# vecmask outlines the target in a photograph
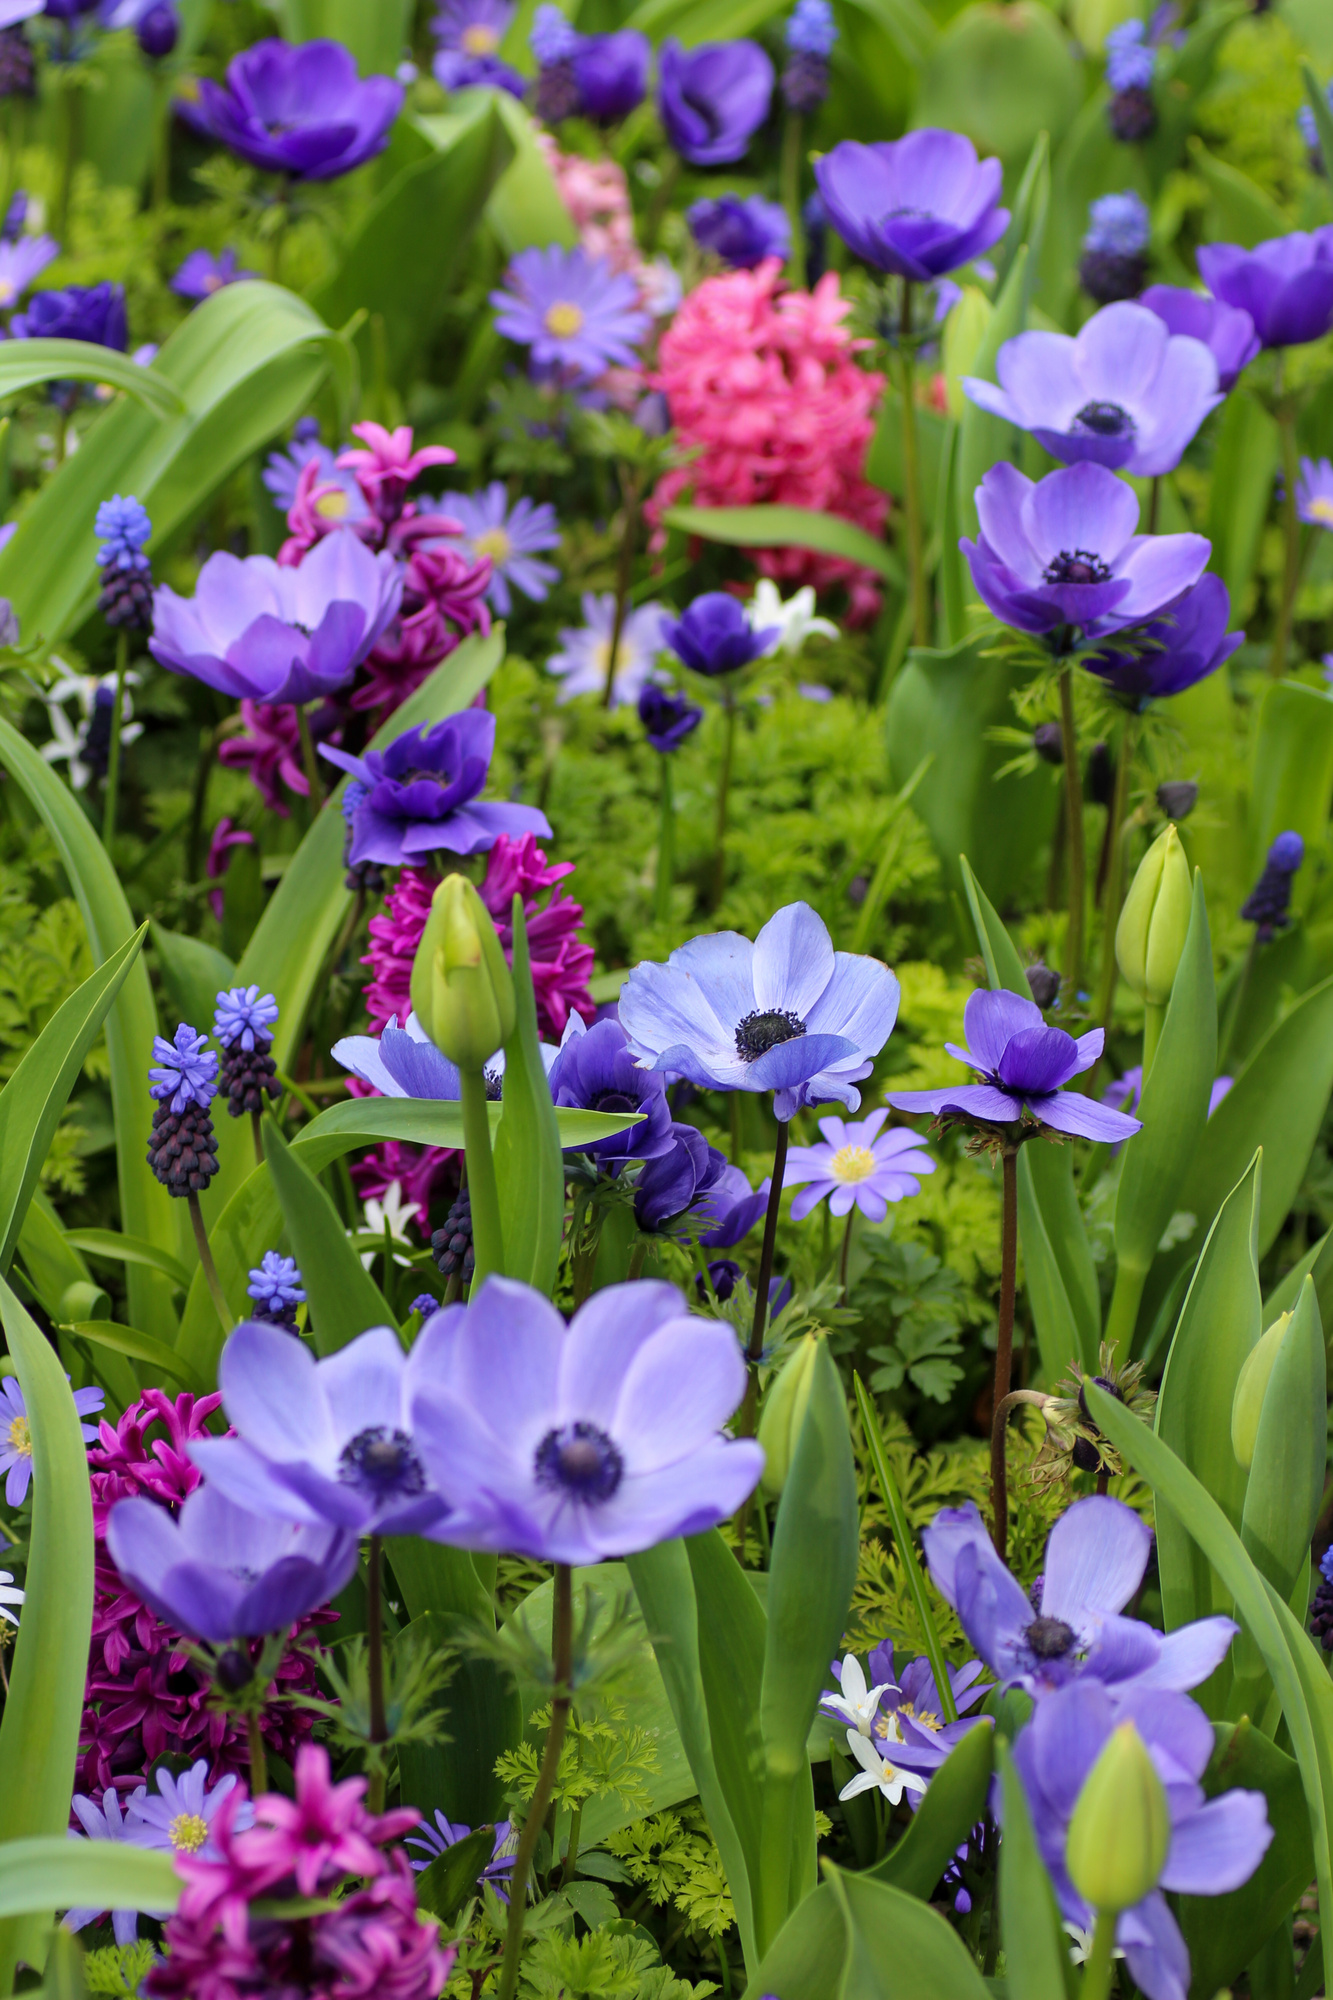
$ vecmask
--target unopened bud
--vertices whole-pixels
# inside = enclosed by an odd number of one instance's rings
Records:
[[[1165,1791],[1148,1751],[1133,1724],[1126,1721],[1114,1730],[1084,1782],[1069,1827],[1065,1855],[1068,1873],[1080,1896],[1098,1912],[1117,1913],[1136,1905],[1157,1886],[1170,1847],[1171,1819]]]
[[[1163,782],[1157,786],[1156,797],[1159,807],[1168,818],[1178,822],[1186,818],[1198,802],[1199,787],[1196,782],[1185,780]]]
[[[516,1015],[512,978],[491,917],[473,885],[459,874],[450,874],[435,889],[430,914],[414,961],[411,982],[411,1005],[431,1041],[462,1070],[478,1074],[512,1034]]]
[[[1056,766],[1063,764],[1063,737],[1060,725],[1054,722],[1039,724],[1034,730],[1032,739],[1034,751],[1045,761]]]
[[[1291,1312],[1284,1312],[1264,1333],[1244,1361],[1239,1372],[1233,1397],[1231,1420],[1231,1436],[1234,1455],[1241,1467],[1248,1470],[1253,1462],[1262,1409],[1270,1377],[1292,1316]]]
[[[217,1682],[226,1692],[234,1694],[248,1686],[254,1678],[254,1667],[248,1654],[235,1647],[226,1650],[218,1656],[214,1669]]]
[[[1165,1005],[1169,999],[1189,928],[1192,905],[1191,873],[1174,823],[1159,835],[1144,856],[1125,901],[1116,932],[1116,955],[1121,973],[1132,990],[1151,1005]]]
[[[1043,1011],[1053,1005],[1059,993],[1061,985],[1061,975],[1040,961],[1026,968],[1026,977],[1033,1000]]]
[[[761,1490],[772,1498],[783,1492],[795,1453],[810,1397],[819,1344],[817,1335],[807,1334],[798,1343],[766,1391],[758,1427],[758,1439],[765,1452],[765,1467]]]

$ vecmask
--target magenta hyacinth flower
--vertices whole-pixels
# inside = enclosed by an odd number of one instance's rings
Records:
[[[369,860],[383,866],[404,866],[441,849],[461,856],[488,851],[500,836],[551,835],[550,824],[538,809],[508,802],[482,802],[478,796],[487,780],[494,749],[496,718],[489,710],[468,708],[433,726],[423,724],[396,737],[384,751],[369,750],[361,758],[324,744],[319,753],[366,787],[349,816],[352,836],[349,860],[353,866]]]
[[[1244,643],[1245,633],[1228,633],[1231,598],[1219,576],[1208,571],[1165,615],[1124,636],[1123,649],[1111,644],[1103,651],[1084,656],[1082,664],[1101,679],[1126,705],[1140,711],[1153,700],[1179,693],[1216,671]]]
[[[1300,476],[1297,488],[1297,509],[1300,519],[1309,524],[1333,531],[1333,464],[1328,459],[1314,460],[1303,457],[1300,462]]]
[[[792,1220],[802,1220],[827,1198],[832,1216],[842,1217],[855,1206],[872,1222],[883,1222],[889,1203],[920,1193],[919,1175],[933,1173],[937,1166],[914,1133],[901,1127],[879,1136],[889,1110],[878,1108],[861,1121],[847,1122],[833,1115],[818,1121],[824,1142],[815,1146],[790,1148],[783,1185],[801,1188],[792,1201]]]
[[[773,255],[785,260],[790,250],[791,233],[789,217],[781,205],[757,195],[743,199],[730,193],[696,202],[686,212],[686,220],[695,239],[702,249],[713,252],[731,269],[752,269]]]
[[[523,597],[536,602],[544,601],[560,573],[555,565],[538,559],[540,553],[560,546],[561,536],[554,507],[549,503],[535,503],[524,495],[511,505],[505,482],[498,479],[471,495],[447,492],[439,496],[438,510],[459,523],[463,529],[462,550],[474,558],[488,557],[493,565],[486,595],[498,616],[507,618],[512,610],[511,584]]]
[[[686,51],[673,37],[664,42],[659,57],[658,108],[669,143],[682,158],[695,167],[727,164],[740,159],[770,111],[775,74],[770,58],[757,42],[745,39],[699,45]]]
[[[1140,1129],[1140,1123],[1061,1086],[1101,1058],[1105,1032],[1098,1028],[1076,1039],[1061,1029],[1048,1026],[1035,1002],[1004,990],[975,990],[963,1011],[969,1047],[945,1043],[949,1053],[981,1074],[982,1082],[924,1091],[886,1092],[887,1103],[907,1112],[951,1113],[989,1126],[1019,1122],[1025,1113],[1052,1129],[1098,1141],[1119,1142]]]
[[[22,1390],[16,1378],[6,1375],[0,1387],[0,1472],[6,1473],[5,1498],[10,1507],[20,1506],[26,1496],[32,1478],[33,1454],[31,1427]],[[94,1414],[104,1408],[105,1399],[102,1391],[95,1386],[73,1391],[74,1406],[81,1417]],[[79,1430],[85,1442],[94,1442],[98,1435],[97,1427],[83,1423]]]
[[[648,332],[649,318],[639,305],[638,285],[630,274],[615,271],[606,257],[591,257],[583,248],[552,245],[522,251],[511,260],[505,275],[505,287],[490,294],[490,302],[496,309],[496,328],[502,335],[530,349],[532,364],[539,370],[555,369],[571,379],[593,379],[611,365],[638,366],[634,345]]]
[[[1055,471],[1034,484],[1006,460],[988,470],[976,494],[980,530],[977,542],[961,541],[978,594],[1001,622],[1034,634],[1056,633],[1059,628],[1080,628],[1086,633],[1102,633],[1145,622],[1168,608],[1200,579],[1211,553],[1211,544],[1199,534],[1138,535],[1139,502],[1132,488],[1102,466],[1086,462]]]
[[[228,246],[216,257],[206,249],[197,249],[187,257],[170,282],[170,287],[178,296],[201,301],[233,283],[257,279],[258,273],[239,267],[236,252]]]
[[[1333,325],[1333,223],[1310,232],[1296,231],[1261,243],[1251,249],[1219,242],[1200,246],[1195,256],[1200,276],[1216,300],[1249,313],[1261,345],[1266,348],[1305,344],[1321,338]]]
[[[1136,302],[1162,320],[1170,334],[1200,340],[1210,348],[1218,367],[1219,389],[1228,394],[1245,368],[1261,349],[1250,313],[1186,288],[1154,284],[1142,292]]]
[[[1066,464],[1087,461],[1148,478],[1173,470],[1206,416],[1222,400],[1215,357],[1204,343],[1189,336],[1172,336],[1159,316],[1130,301],[1108,305],[1088,320],[1076,337],[1040,330],[1021,333],[1001,346],[997,360],[998,384],[965,376],[963,390],[974,403],[1035,436],[1052,455]]]
[[[360,79],[352,53],[336,40],[316,39],[295,47],[275,37],[254,43],[229,62],[224,85],[203,77],[198,83],[199,101],[176,99],[175,111],[205,137],[216,139],[254,167],[302,180],[330,180],[353,170],[383,151],[403,102],[403,86],[384,76]]]
[[[426,1323],[413,1350],[412,1426],[429,1473],[455,1510],[428,1533],[457,1546],[523,1554],[537,1560],[584,1564],[641,1551],[676,1536],[697,1533],[728,1517],[753,1490],[763,1469],[763,1451],[752,1439],[732,1440],[722,1429],[745,1393],[745,1364],[731,1327],[690,1315],[682,1295],[671,1285],[642,1281],[600,1289],[567,1324],[547,1298],[527,1285],[492,1276],[469,1305],[448,1307]]]
[[[372,553],[353,531],[338,529],[319,540],[296,566],[281,566],[263,555],[241,559],[219,550],[201,568],[194,598],[186,600],[165,584],[154,592],[154,628],[149,650],[169,670],[198,679],[229,696],[265,703],[304,703],[343,686],[390,625],[399,608],[404,584],[400,567],[389,552]]]
[[[876,268],[922,284],[940,277],[981,256],[1001,238],[1009,224],[1009,211],[999,207],[1003,172],[999,159],[978,160],[974,145],[961,134],[927,127],[890,142],[842,141],[816,162],[815,177],[829,222],[853,251]]]

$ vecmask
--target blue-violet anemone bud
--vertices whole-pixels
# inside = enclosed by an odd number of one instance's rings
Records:
[[[697,727],[703,716],[703,710],[692,705],[677,691],[650,682],[639,692],[638,711],[648,741],[654,749],[664,754],[674,751]]]
[[[707,592],[694,600],[679,620],[663,622],[662,640],[688,668],[710,677],[735,671],[762,656],[780,634],[780,627],[753,630],[739,601],[726,592]]]

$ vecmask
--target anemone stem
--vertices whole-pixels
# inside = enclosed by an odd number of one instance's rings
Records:
[[[1301,525],[1298,510],[1299,461],[1295,422],[1295,402],[1292,396],[1282,395],[1278,408],[1278,420],[1285,489],[1283,514],[1285,553],[1282,589],[1269,664],[1269,673],[1276,678],[1281,677],[1285,670],[1301,567]]]
[[[621,482],[624,505],[624,516],[618,559],[614,615],[607,656],[606,677],[602,697],[602,705],[608,709],[613,705],[615,679],[618,657],[629,601],[639,528],[640,508],[640,480],[636,473],[627,478],[622,471]]]
[[[324,794],[306,706],[298,703],[296,708],[304,771],[309,787],[309,798],[312,815],[317,814],[323,805]]]
[[[1086,862],[1083,817],[1083,793],[1074,710],[1072,668],[1066,666],[1060,676],[1061,729],[1066,798],[1065,825],[1067,862],[1068,914],[1064,970],[1064,984],[1070,1010],[1076,1006],[1082,974]]]
[[[734,693],[728,681],[724,681],[722,695],[724,710],[724,733],[718,782],[713,907],[720,906],[725,892],[726,878],[726,854],[725,845],[731,772],[734,747],[736,708]]]
[[[787,262],[787,279],[793,289],[804,289],[806,284],[805,251],[802,208],[800,196],[801,166],[802,117],[798,112],[789,111],[784,126],[780,167],[780,189],[782,202],[787,212],[790,229],[790,249]]]
[[[918,444],[914,400],[914,366],[912,350],[912,282],[904,277],[900,329],[900,355],[902,398],[902,436],[904,499],[908,545],[909,573],[915,645],[922,648],[930,646],[930,609],[926,590]]]
[[[1017,1256],[1017,1152],[1007,1147],[1002,1156],[1001,1284],[994,1379],[991,1454],[991,1475],[994,1545],[1002,1562],[1007,1560],[1007,1498],[1005,1436],[1011,1380]]]
[[[768,1294],[773,1268],[776,1232],[788,1150],[789,1126],[787,1120],[778,1120],[773,1170],[765,1221],[750,1342],[747,1351],[747,1358],[754,1368],[762,1356],[768,1308]]]
[[[854,1204],[848,1212],[841,1250],[839,1271],[840,1275],[840,1303],[845,1305],[847,1294],[849,1260],[856,1209]]]
[[[555,1564],[552,1647],[553,1687],[551,1718],[536,1787],[526,1818],[515,1859],[510,1888],[509,1916],[497,2000],[512,2000],[517,1986],[526,1913],[528,1882],[535,1848],[552,1797],[571,1704],[570,1687],[572,1663],[572,1571],[567,1564]]]
[[[1116,936],[1123,891],[1125,814],[1128,796],[1129,775],[1138,733],[1138,717],[1126,714],[1107,828],[1108,860],[1105,898],[1100,991],[1097,1018],[1104,1031],[1109,1024],[1117,981]]]
[[[369,1538],[367,1596],[367,1655],[369,1722],[369,1741],[376,1745],[384,1743],[388,1738],[384,1694],[382,1556],[381,1537],[373,1534]],[[367,1800],[369,1810],[379,1813],[384,1810],[385,1774],[382,1763],[377,1763],[370,1773]]]
[[[675,821],[673,787],[670,753],[664,752],[660,754],[660,809],[655,900],[655,915],[658,923],[665,923],[670,915],[675,856]]]
[[[253,1799],[268,1790],[266,1753],[262,1735],[261,1718],[259,1712],[251,1711],[247,1716],[248,1749],[250,1777],[250,1794]]]

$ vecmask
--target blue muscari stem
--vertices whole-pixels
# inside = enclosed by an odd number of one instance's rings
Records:
[[[460,1071],[466,1167],[471,1207],[475,1267],[471,1290],[476,1293],[487,1276],[504,1274],[503,1236],[493,1156],[486,1085],[483,1072]]]

